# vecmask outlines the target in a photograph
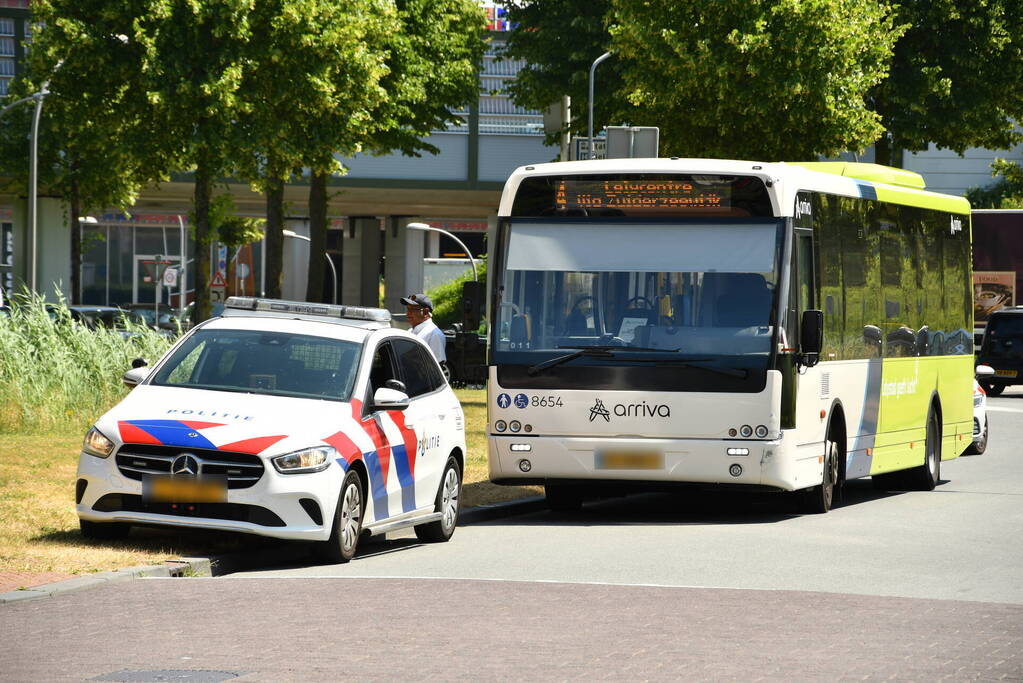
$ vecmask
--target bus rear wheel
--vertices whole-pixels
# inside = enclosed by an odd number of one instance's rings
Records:
[[[940,480],[941,450],[941,431],[936,412],[932,409],[929,413],[927,421],[925,443],[925,456],[923,464],[906,472],[910,489],[928,491],[933,490]]]
[[[840,449],[837,441],[829,437],[826,443],[822,483],[801,492],[801,510],[806,513],[813,514],[827,513],[831,509],[834,499],[835,490],[840,482],[839,464],[840,456]]]

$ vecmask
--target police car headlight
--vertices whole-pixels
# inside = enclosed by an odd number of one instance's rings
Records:
[[[292,474],[318,472],[326,469],[337,455],[336,449],[329,446],[321,446],[302,450],[272,458],[272,462],[277,471],[283,474]]]
[[[110,455],[114,448],[114,443],[93,427],[87,433],[84,438],[82,447],[83,451],[91,455],[102,458],[106,458]]]

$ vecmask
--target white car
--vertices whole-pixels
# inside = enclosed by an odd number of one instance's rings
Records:
[[[325,560],[344,563],[353,557],[360,535],[413,526],[420,540],[445,541],[455,532],[466,449],[462,408],[428,348],[410,333],[390,327],[390,314],[386,310],[232,296],[222,316],[195,326],[153,367],[138,367],[125,373],[124,383],[135,387],[126,398],[99,419],[85,437],[77,474],[76,504],[84,537],[113,538],[127,534],[132,524],[207,528],[318,542]]]
[[[966,454],[982,454],[985,452],[988,440],[989,429],[986,413],[986,401],[987,397],[984,389],[975,379],[974,383],[973,398],[974,411],[973,428],[973,441],[964,452]]]

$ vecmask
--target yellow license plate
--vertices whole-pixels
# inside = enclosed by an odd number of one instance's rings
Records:
[[[1000,369],[995,371],[995,375],[1001,377],[1013,377],[1013,378],[1017,376],[1017,370]]]
[[[664,469],[664,457],[662,453],[645,451],[646,452],[622,451],[611,450],[595,453],[595,469],[643,470]]]
[[[226,501],[227,493],[226,483],[222,480],[214,479],[203,479],[164,477],[154,477],[147,480],[144,490],[144,498],[156,502],[214,503]]]

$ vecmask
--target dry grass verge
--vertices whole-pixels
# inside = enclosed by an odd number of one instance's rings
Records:
[[[109,570],[144,564],[157,564],[180,557],[209,555],[256,547],[268,543],[264,538],[239,534],[135,528],[128,540],[121,542],[86,541],[80,536],[73,501],[75,476],[82,434],[76,427],[46,434],[9,434],[0,439],[0,572],[18,572],[78,574]],[[488,481],[485,429],[486,423],[485,390],[458,390],[466,415],[468,457],[466,465],[463,504],[468,507],[515,499],[538,494],[540,489],[495,486]]]

